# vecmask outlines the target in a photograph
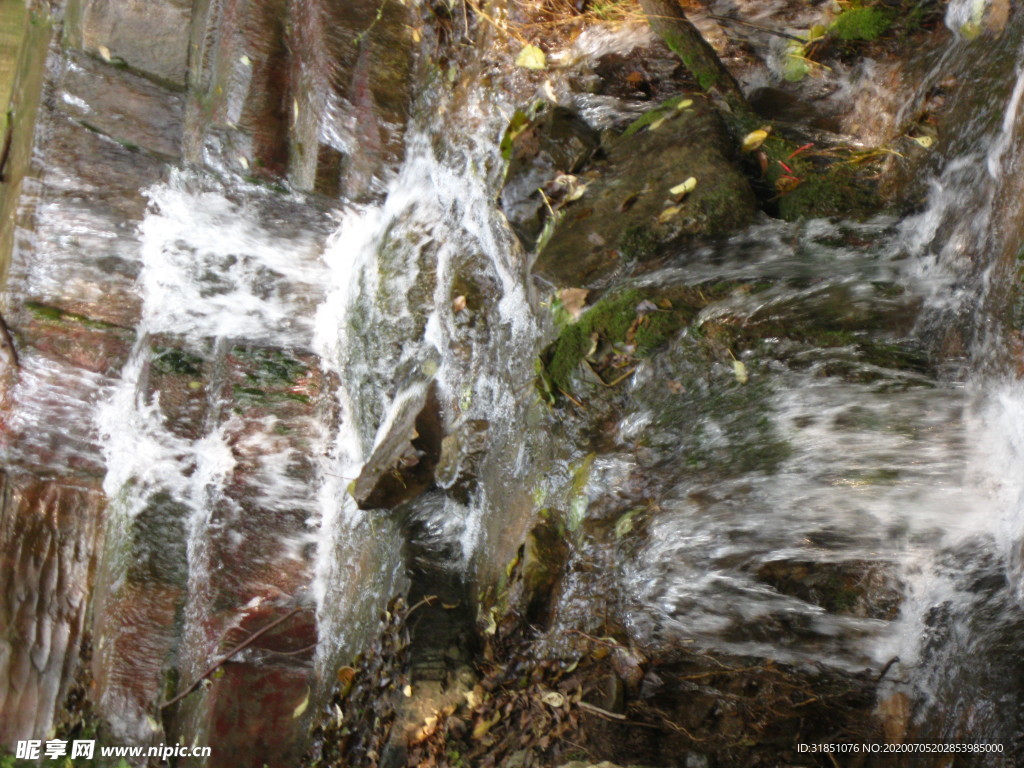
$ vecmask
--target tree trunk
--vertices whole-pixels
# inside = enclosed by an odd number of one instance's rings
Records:
[[[756,117],[743,95],[738,83],[731,75],[710,45],[688,19],[676,0],[640,0],[642,8],[652,28],[679,57],[704,91],[712,95],[717,95],[726,103],[740,127],[749,129],[746,123],[756,123]]]

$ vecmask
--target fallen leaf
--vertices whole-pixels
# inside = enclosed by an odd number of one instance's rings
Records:
[[[494,635],[497,629],[496,612],[493,607],[488,614],[488,624],[484,631],[485,635]]]
[[[689,177],[683,182],[675,186],[670,189],[670,194],[675,195],[684,195],[694,190],[697,185],[697,179],[694,177]]]
[[[794,176],[784,175],[777,179],[775,184],[776,188],[779,192],[784,194],[790,192],[795,189],[801,184],[803,180]]]
[[[747,134],[744,138],[742,144],[742,152],[750,152],[756,150],[763,144],[768,137],[769,131],[765,129],[758,129]]]
[[[746,366],[742,361],[733,359],[734,376],[739,384],[746,384],[748,380],[748,374]]]
[[[96,49],[104,61],[109,63],[111,61],[112,57],[111,53],[108,47],[101,45]]]
[[[926,149],[930,148],[934,143],[934,139],[930,136],[925,135],[917,137],[910,137],[913,141],[917,143],[922,147]]]
[[[587,188],[588,184],[577,184],[571,188],[571,190],[565,199],[566,202],[571,202],[580,199],[584,194]]]
[[[618,207],[618,212],[626,212],[636,203],[640,196],[640,193],[633,193],[624,198]]]
[[[306,694],[303,700],[296,707],[293,712],[293,720],[301,717],[308,707],[309,701],[309,689],[307,688]]]
[[[251,61],[249,57],[245,55],[242,55],[239,59],[240,63],[241,63],[245,66],[251,66]]]
[[[536,70],[542,70],[546,68],[546,57],[543,51],[539,47],[528,44],[522,48],[517,57],[515,62],[516,66]]]
[[[542,695],[541,700],[546,704],[554,708],[560,708],[564,706],[565,700],[563,695],[555,691],[548,691]]]
[[[659,215],[657,221],[659,224],[663,224],[669,221],[680,213],[682,210],[682,206],[672,206],[664,209]]]
[[[681,111],[692,106],[694,101],[691,99],[684,99],[678,103],[675,107],[677,111]]]
[[[559,291],[558,296],[566,312],[575,320],[579,318],[585,306],[586,299],[589,294],[589,290],[580,288],[567,288]]]
[[[466,309],[467,305],[467,301],[465,295],[456,296],[452,303],[453,313],[458,313]]]
[[[489,719],[481,719],[474,728],[472,734],[472,738],[475,740],[481,740],[487,733],[501,718],[501,714],[500,711],[494,713],[493,717]]]

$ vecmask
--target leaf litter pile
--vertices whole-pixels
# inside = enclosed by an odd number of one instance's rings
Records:
[[[656,652],[630,643],[622,626],[605,623],[603,637],[572,629],[557,638],[524,620],[524,612],[511,608],[480,627],[480,650],[475,659],[477,681],[435,707],[427,717],[413,715],[415,669],[409,669],[409,608],[397,597],[382,616],[380,634],[367,653],[339,672],[337,690],[314,722],[312,748],[303,764],[308,767],[397,768],[401,766],[435,768],[562,766],[576,759],[594,763],[607,759],[621,764],[678,765],[680,756],[694,753],[712,758],[712,764],[749,768],[778,764],[779,759],[796,758],[798,742],[881,742],[884,724],[874,717],[877,674],[843,674],[818,665],[788,666],[761,659],[712,654],[681,644]]]

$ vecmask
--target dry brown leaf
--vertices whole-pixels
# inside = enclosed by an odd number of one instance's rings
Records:
[[[558,296],[566,312],[575,320],[579,318],[585,306],[586,300],[590,290],[579,288],[567,288],[559,291]]]

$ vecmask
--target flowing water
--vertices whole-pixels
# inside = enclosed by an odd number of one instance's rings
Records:
[[[387,598],[408,587],[408,537],[420,562],[473,583],[503,569],[494,552],[511,552],[538,508],[565,509],[579,532],[577,557],[607,564],[599,579],[570,577],[554,628],[567,629],[592,621],[594,584],[614,601],[633,637],[652,645],[683,642],[738,654],[854,670],[900,660],[882,687],[914,698],[921,733],[934,739],[1018,742],[1024,672],[1018,658],[1024,575],[1024,388],[1017,379],[1012,284],[1024,228],[1020,125],[1024,62],[1019,21],[991,46],[955,39],[933,55],[920,92],[958,76],[957,119],[921,173],[922,209],[904,220],[779,222],[763,219],[724,243],[694,248],[636,285],[767,284],[711,302],[665,353],[642,363],[626,385],[623,407],[595,451],[553,418],[536,394],[534,361],[555,332],[546,296],[529,274],[530,260],[495,202],[504,172],[498,144],[515,106],[510,93],[431,81],[417,95],[399,166],[381,178],[375,200],[322,201],[232,177],[225,168],[168,168],[163,160],[126,181],[93,179],[56,156],[53,168],[26,181],[6,303],[31,315],[30,303],[90,307],[91,331],[120,340],[101,365],[46,349],[26,350],[6,427],[21,438],[7,446],[7,463],[39,474],[101,479],[107,504],[95,577],[93,674],[101,686],[100,708],[118,740],[145,743],[165,738],[153,710],[177,677],[178,691],[228,648],[284,612],[299,609],[293,630],[244,651],[233,671],[186,704],[172,728],[176,737],[219,743],[248,716],[294,728],[292,713],[365,643]],[[376,448],[434,392],[448,433],[461,436],[435,486],[396,515],[359,509],[348,490]],[[741,355],[751,380],[738,390],[729,360],[698,373],[689,361],[698,332],[717,323],[814,322],[827,315],[837,326],[867,328],[827,347],[768,336]],[[589,524],[640,505],[644,522],[626,549],[586,539]],[[567,82],[551,86],[596,123],[632,113],[633,106],[569,95]],[[73,60],[53,88],[74,111]],[[64,673],[38,661],[53,708]],[[320,131],[336,138],[347,130],[332,106]],[[857,595],[827,593],[827,580],[862,586]],[[246,693],[254,684],[277,694],[250,705]],[[109,180],[110,204],[88,199]],[[53,630],[65,643],[77,613]],[[591,43],[608,52],[625,37]],[[886,354],[860,354],[866,339]],[[665,395],[665,381],[678,382],[676,400]]]

